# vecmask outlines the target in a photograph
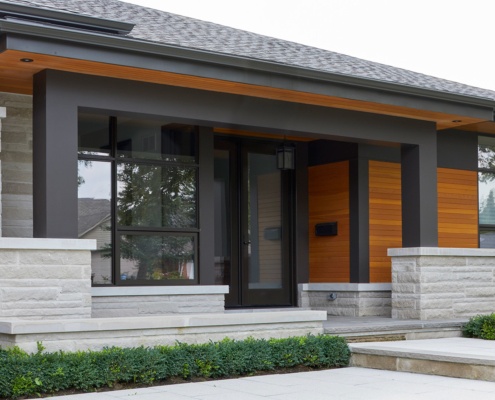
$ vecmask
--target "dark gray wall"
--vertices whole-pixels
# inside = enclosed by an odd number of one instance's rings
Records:
[[[467,132],[456,130],[448,130],[438,132],[437,156],[438,158],[438,167],[456,169],[476,171],[478,168],[478,155],[477,151],[478,141],[478,134],[471,132]]]

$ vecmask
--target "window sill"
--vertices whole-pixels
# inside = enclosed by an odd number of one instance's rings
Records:
[[[226,285],[188,285],[186,286],[151,286],[105,287],[92,287],[91,292],[93,297],[122,296],[146,296],[169,295],[200,295],[227,294],[230,288]]]

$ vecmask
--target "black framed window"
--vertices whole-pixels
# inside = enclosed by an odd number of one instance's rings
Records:
[[[495,248],[495,138],[480,136],[478,142],[478,187],[479,209],[479,247],[484,248]]]
[[[92,255],[92,280],[94,285],[129,284],[181,284],[198,282],[198,236],[199,232],[198,203],[198,130],[195,126],[178,124],[160,119],[118,117],[87,113],[80,113],[78,134],[79,146],[79,237],[97,239],[97,249]]]

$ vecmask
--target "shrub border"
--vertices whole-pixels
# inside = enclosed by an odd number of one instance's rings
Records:
[[[495,313],[490,314],[472,316],[463,328],[463,335],[467,337],[478,338],[489,340],[495,340]]]
[[[221,378],[246,375],[267,371],[304,366],[312,368],[331,368],[348,366],[350,357],[350,351],[344,338],[324,335],[308,336],[277,339],[259,339],[249,338],[240,342],[227,338],[219,342],[211,342],[203,344],[192,344],[178,343],[173,346],[166,346],[127,348],[111,347],[98,351],[89,351],[45,353],[42,343],[38,343],[38,351],[30,355],[17,347],[10,349],[0,349],[0,398],[9,398],[13,399],[23,396],[44,395],[66,390],[89,391],[96,391],[100,388],[111,388],[118,384],[130,384],[151,385],[169,380],[176,377],[187,379],[198,377],[209,378]]]

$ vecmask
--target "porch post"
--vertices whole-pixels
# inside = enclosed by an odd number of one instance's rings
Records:
[[[77,167],[77,108],[72,106],[70,101],[64,101],[65,95],[54,85],[49,85],[47,71],[42,71],[34,76],[33,117],[33,236],[39,238],[78,238]]]
[[[202,285],[215,285],[214,252],[214,237],[209,228],[214,226],[214,216],[212,212],[214,208],[214,194],[213,190],[214,184],[214,153],[213,130],[208,127],[199,127],[199,160],[200,165],[198,190],[199,194],[199,224],[200,228],[199,239],[200,252],[199,253],[199,263],[200,267],[199,274],[199,283]]]
[[[369,239],[369,160],[366,158],[357,158],[350,161],[350,180],[349,184],[350,190],[350,283],[369,283],[370,276],[369,259],[370,261],[369,252],[370,248]]]
[[[402,205],[402,237],[403,247],[438,247],[437,170],[437,156],[436,139],[434,135],[433,138],[419,145],[403,145],[401,149]]]

